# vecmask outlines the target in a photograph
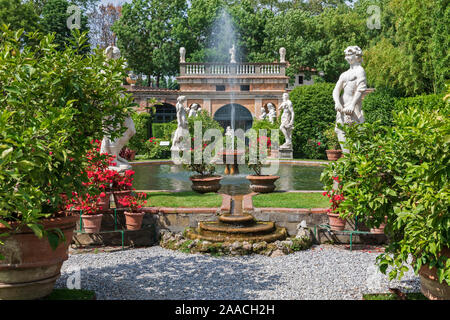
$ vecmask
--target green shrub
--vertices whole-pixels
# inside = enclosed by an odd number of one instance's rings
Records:
[[[267,136],[271,139],[272,139],[271,134],[271,130],[274,129],[279,129],[280,125],[280,120],[279,116],[273,124],[268,120],[267,119],[263,120],[258,120],[256,119],[253,121],[252,128],[256,131],[257,135],[256,139],[257,138],[259,137],[259,129],[263,129],[267,130]],[[285,141],[285,137],[280,131],[279,136],[279,144],[282,145]]]
[[[57,51],[52,36],[35,33],[12,32],[0,25],[0,86],[2,92],[0,100],[0,220],[2,224],[13,221],[19,222],[18,229],[26,225],[40,237],[44,234],[40,220],[46,217],[54,217],[61,213],[62,200],[60,195],[84,191],[83,182],[89,182],[85,170],[87,163],[86,152],[92,148],[91,139],[100,139],[105,135],[110,135],[114,139],[124,133],[125,129],[113,130],[122,124],[126,116],[135,104],[132,98],[121,85],[126,74],[122,67],[124,59],[107,61],[105,56],[99,49],[92,55],[83,55],[79,53],[86,49],[86,35],[80,36],[74,32],[76,38],[73,45]],[[24,37],[36,43],[36,46],[23,46]],[[53,246],[56,237],[51,237]]]
[[[336,116],[332,94],[335,85],[331,83],[318,83],[318,84],[296,87],[290,94],[290,98],[293,104],[295,114],[293,136],[293,151],[295,157],[318,159],[326,159],[323,133],[331,124],[335,122]]]
[[[135,125],[136,133],[130,140],[128,144],[128,147],[133,150],[138,154],[142,154],[145,148],[145,144],[148,139],[149,122],[151,118],[150,114],[146,112],[142,113],[133,112],[132,117]]]
[[[171,158],[171,154],[170,145],[168,146],[161,146],[160,143],[162,141],[168,141],[166,140],[152,137],[146,141],[144,145],[143,153],[145,159],[169,159]]]
[[[418,96],[399,99],[396,101],[395,108],[396,112],[408,109],[408,108],[412,108],[420,110],[425,110],[432,111],[436,109],[442,109],[447,108],[443,99],[444,94],[437,95],[435,94],[431,94],[429,95],[422,95]]]
[[[335,131],[335,124],[333,124],[326,130],[325,130],[323,134],[326,139],[326,145],[328,150],[340,150],[340,144],[337,135]]]
[[[393,113],[393,126],[383,126],[378,122],[345,127],[348,148],[350,152],[324,170],[321,179],[328,191],[333,189],[333,178],[340,179],[344,198],[338,209],[342,217],[353,215],[370,227],[378,227],[387,216],[385,231],[390,240],[385,252],[376,259],[381,271],[386,274],[388,266],[393,267],[389,274],[391,278],[401,277],[408,268],[408,255],[415,257],[412,265],[417,273],[424,263],[437,268],[439,281],[445,281],[450,285],[450,264],[446,257],[438,257],[438,253],[443,249],[450,246],[450,212],[449,208],[450,188],[450,138],[450,103],[442,107],[423,107],[414,105],[405,110]]]
[[[171,140],[172,134],[177,128],[177,121],[175,120],[167,123],[153,123],[152,126],[152,131],[153,137],[159,138],[167,140]]]
[[[364,113],[365,121],[369,123],[372,123],[379,120],[381,125],[392,125],[392,111],[394,110],[396,102],[400,95],[399,93],[392,89],[386,88],[377,88],[374,92],[367,95],[363,100],[362,105],[362,109]]]

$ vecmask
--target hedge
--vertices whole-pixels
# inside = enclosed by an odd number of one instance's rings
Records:
[[[153,137],[162,139],[167,140],[171,140],[171,136],[174,131],[175,131],[177,127],[177,123],[175,119],[174,121],[166,123],[152,123],[152,133]]]
[[[132,118],[134,122],[136,133],[130,140],[128,146],[130,149],[135,150],[137,154],[141,154],[145,148],[144,144],[148,138],[148,127],[151,116],[149,113],[136,113],[136,112],[132,114]]]
[[[332,94],[335,84],[331,83],[318,83],[316,84],[297,87],[290,92],[290,98],[293,104],[295,114],[293,136],[293,148],[294,156],[298,158],[321,159],[326,159],[325,148],[326,140],[322,134],[331,124],[335,122],[336,116]]]
[[[406,110],[411,107],[418,110],[430,110],[428,111],[437,110],[442,110],[447,107],[443,99],[444,94],[437,95],[435,94],[431,94],[429,95],[422,95],[413,97],[403,98],[396,101],[395,108],[396,111],[402,111]]]
[[[374,92],[367,95],[363,100],[362,105],[362,109],[364,113],[365,121],[369,123],[373,123],[379,120],[381,125],[392,125],[392,111],[394,110],[396,103],[400,96],[398,92],[393,89],[387,88],[377,88]]]

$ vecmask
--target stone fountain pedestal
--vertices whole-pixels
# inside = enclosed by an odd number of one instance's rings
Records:
[[[189,239],[194,240],[196,239],[213,242],[228,242],[241,241],[260,242],[264,241],[269,243],[278,240],[284,240],[287,236],[287,231],[285,228],[277,227],[274,222],[268,221],[269,222],[257,221],[251,214],[242,212],[242,201],[243,195],[234,195],[232,201],[231,213],[227,213],[220,215],[218,221],[199,222],[197,229],[187,229],[185,235]]]

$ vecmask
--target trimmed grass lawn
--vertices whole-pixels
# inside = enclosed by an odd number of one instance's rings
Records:
[[[321,194],[323,193],[296,193],[292,192],[280,193],[275,192],[275,193],[264,194],[260,194],[253,197],[253,204],[255,208],[266,207],[291,208],[324,208],[329,207],[329,199]]]
[[[364,294],[363,297],[366,300],[399,300],[398,296],[394,294],[390,293],[387,293],[383,294]],[[423,294],[419,292],[420,293],[406,293],[406,300],[429,300]]]
[[[46,297],[43,298],[43,300],[91,300],[95,297],[95,292],[90,290],[74,289],[54,289],[50,295]]]
[[[184,207],[188,208],[201,207],[205,207],[209,208],[216,207],[220,207],[222,203],[222,195],[215,193],[211,193],[201,194],[191,191],[185,191],[181,192],[147,192],[149,202],[146,206],[153,207]]]

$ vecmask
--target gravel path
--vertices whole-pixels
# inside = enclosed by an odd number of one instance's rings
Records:
[[[56,287],[66,287],[68,282],[75,282],[78,269],[81,288],[95,291],[98,299],[180,299],[184,300],[195,299],[241,299],[245,300],[264,299],[361,299],[363,293],[388,292],[388,287],[396,287],[406,291],[418,292],[420,288],[419,278],[410,270],[401,281],[388,282],[387,278],[374,268],[375,257],[380,253],[360,250],[348,251],[336,246],[320,245],[308,250],[274,258],[258,255],[234,257],[215,257],[199,254],[187,254],[162,248],[158,246],[105,253],[74,254],[63,264],[61,277],[57,282]]]

